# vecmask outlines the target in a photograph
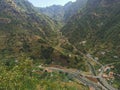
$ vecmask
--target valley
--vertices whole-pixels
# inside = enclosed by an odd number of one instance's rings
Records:
[[[0,0],[0,83],[0,90],[120,90],[120,72],[119,68],[120,64],[120,6],[120,0],[77,0],[74,2],[69,2],[63,6],[59,5],[55,5],[48,7],[44,8],[38,7],[33,6],[28,0]]]

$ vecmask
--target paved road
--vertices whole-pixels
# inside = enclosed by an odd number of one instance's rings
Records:
[[[85,53],[80,52],[88,61],[89,64],[91,68],[92,73],[93,71],[94,76],[98,76],[96,75],[96,71],[92,65],[91,66],[90,60],[91,60],[102,67],[102,70],[98,77],[99,77],[98,80],[102,87],[104,87],[105,90],[119,90],[115,88],[108,84],[108,82],[103,78],[102,77],[102,76],[105,66],[108,66],[106,65],[104,66],[99,62],[95,60],[93,60],[95,59],[91,57],[84,54]],[[112,64],[107,64],[110,65]]]
[[[94,68],[91,64],[92,63],[88,62],[91,68],[92,73],[93,71],[94,76],[91,76],[96,78],[97,78],[97,79],[101,85],[105,88],[107,89],[105,90],[117,90],[117,89],[113,87],[109,84],[108,83],[103,77],[102,79],[102,75],[106,66],[110,65],[114,64],[113,63],[105,65],[105,66],[102,65],[100,74],[97,76],[96,72]]]
[[[117,90],[111,87],[113,86],[109,86],[109,84],[102,79],[101,78],[99,83],[94,83],[96,82],[91,81],[84,76],[86,75],[81,74],[79,70],[75,70],[75,71],[72,69],[63,69],[52,67],[44,67],[50,70],[59,72],[68,73],[68,75],[74,79],[76,79],[80,82],[87,86],[93,87],[97,90]],[[107,84],[107,88],[106,86]],[[102,83],[102,84],[101,85],[101,83]]]

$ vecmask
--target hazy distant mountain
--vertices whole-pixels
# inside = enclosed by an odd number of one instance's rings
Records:
[[[62,21],[66,21],[67,20],[73,15],[81,10],[85,5],[87,1],[88,0],[78,0],[75,2],[69,2],[63,6],[55,5],[49,7],[43,8],[39,8],[39,11],[44,14],[56,20]]]
[[[42,13],[56,20],[60,20],[59,21],[63,20],[64,14],[64,8],[62,6],[58,5],[54,5],[49,7],[43,8],[41,8],[39,9],[41,13]]]

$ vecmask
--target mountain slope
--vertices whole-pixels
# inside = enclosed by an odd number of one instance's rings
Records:
[[[37,30],[37,31],[42,33],[40,34],[45,34],[46,32],[46,36],[49,35],[50,33],[48,34],[48,32],[56,30],[55,29],[54,22],[46,16],[42,15],[38,13],[37,14],[33,8],[32,10],[33,6],[30,6],[31,4],[29,6],[23,5],[27,7],[25,8],[29,8],[29,10],[25,9],[27,10],[23,9],[26,7],[23,7],[19,6],[18,2],[21,0],[17,0],[14,2],[15,1],[4,0],[4,1],[2,0],[1,3],[1,8],[0,6],[1,12],[0,14],[1,18],[7,18],[11,19],[11,23],[8,24],[11,24],[11,28],[12,26],[12,24],[16,24],[17,25],[22,29],[23,28],[29,26],[27,27],[31,27],[31,31],[32,30]],[[31,12],[28,11],[31,10]],[[43,26],[46,25],[46,27]],[[2,26],[1,29],[2,31]],[[24,2],[23,4],[25,4]],[[20,27],[19,25],[21,25]],[[27,28],[29,29],[30,29],[30,28]]]
[[[67,20],[68,20],[74,15],[79,12],[85,7],[88,0],[77,0],[74,2],[70,2],[65,5],[64,8],[65,11],[63,12],[65,12],[64,17],[65,22]]]
[[[34,9],[34,8],[28,1],[24,0],[14,0],[16,1],[10,0],[1,0],[0,3],[0,35],[1,35],[0,39],[0,43],[1,47],[0,46],[1,52],[2,53],[8,53],[14,56],[14,54],[16,55],[21,52],[25,52],[26,54],[28,53],[29,55],[33,53],[38,56],[41,53],[35,54],[35,50],[36,52],[37,53],[40,49],[41,43],[44,43],[50,41],[49,37],[50,38],[56,36],[56,32],[57,28],[55,28],[57,24],[53,21],[48,17],[36,12]],[[49,46],[49,44],[47,44],[45,45]],[[28,4],[27,6],[25,5]],[[3,54],[2,56],[4,56]],[[20,3],[22,4],[19,4]]]
[[[116,50],[118,49],[117,47],[119,47],[119,42],[118,42],[120,39],[119,35],[120,33],[119,27],[120,21],[119,23],[120,15],[120,9],[118,9],[120,6],[120,2],[116,0],[116,4],[115,1],[110,3],[109,0],[107,2],[103,0],[99,1],[93,0],[93,4],[92,1],[89,1],[87,5],[85,10],[73,16],[65,26],[62,30],[63,34],[68,37],[71,42],[76,44],[76,43],[78,44],[83,41],[87,41],[89,43],[91,42],[93,45],[90,47],[94,47],[98,45],[99,44],[106,44],[106,47],[108,44],[108,47],[114,48],[116,47],[111,47],[110,45],[117,45],[116,48]],[[97,3],[95,2],[98,2],[98,6],[97,4],[95,8],[95,4],[94,6],[92,5]]]

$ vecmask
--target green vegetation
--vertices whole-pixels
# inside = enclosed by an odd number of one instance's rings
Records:
[[[114,87],[118,88],[119,90],[120,88],[120,75],[119,77],[120,73],[120,69],[119,71],[120,67],[119,68],[120,64],[120,63],[116,63],[114,71],[115,73],[115,79],[113,83],[112,83]]]
[[[77,84],[77,83],[70,81],[72,82],[69,82],[70,80],[65,74],[61,73],[53,73],[55,72],[51,73],[45,72],[44,71],[33,64],[32,60],[27,59],[25,60],[14,60],[11,62],[12,61],[6,62],[4,61],[3,63],[1,60],[0,65],[0,89],[3,90],[57,90],[55,89],[60,90],[80,90],[81,88],[85,88],[84,86],[80,85]],[[84,89],[87,90],[87,89],[88,88]]]

